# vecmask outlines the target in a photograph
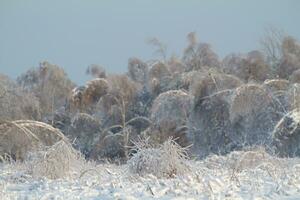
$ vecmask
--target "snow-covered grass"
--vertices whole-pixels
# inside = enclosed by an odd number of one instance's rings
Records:
[[[155,147],[147,142],[147,140],[143,140],[136,143],[135,145],[137,153],[135,153],[131,159],[127,162],[130,173],[136,173],[143,176],[149,174],[155,175],[157,177],[162,177],[169,178],[173,177],[177,175],[183,175],[187,173],[190,169],[190,168],[187,162],[187,157],[188,159],[187,153],[184,148],[183,148],[170,138],[162,144],[157,147]]]
[[[127,165],[100,164],[83,172],[76,178],[71,179],[63,178],[53,180],[42,177],[35,177],[27,171],[22,169],[19,163],[5,163],[0,164],[0,199],[102,199],[195,199],[300,199],[300,159],[296,158],[277,158],[269,155],[262,149],[234,152],[226,156],[211,156],[204,160],[198,161],[188,161],[192,169],[182,176],[175,176],[172,178],[159,178],[150,174],[142,176],[137,175],[130,172]]]
[[[31,153],[23,164],[29,174],[30,173],[33,177],[45,177],[51,179],[65,178],[69,177],[72,178],[76,172],[78,177],[79,173],[83,170],[86,163],[85,159],[82,157],[81,153],[74,149],[71,144],[61,140],[52,146],[46,147],[42,150],[35,152]]]

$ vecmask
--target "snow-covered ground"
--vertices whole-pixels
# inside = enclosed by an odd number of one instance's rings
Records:
[[[43,178],[34,178],[22,168],[22,164],[0,164],[0,200],[11,199],[102,199],[169,199],[254,199],[300,199],[300,159],[295,158],[291,159],[281,159],[270,156],[260,151],[249,151],[247,152],[234,152],[226,156],[212,156],[202,161],[190,161],[189,165],[191,166],[190,172],[184,176],[172,178],[159,178],[149,175],[143,177],[129,173],[126,165],[101,164],[83,172],[77,177],[54,180]]]

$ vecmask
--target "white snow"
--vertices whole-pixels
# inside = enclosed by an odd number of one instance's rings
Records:
[[[202,161],[188,161],[193,170],[184,176],[173,178],[158,178],[152,175],[148,175],[143,177],[130,173],[126,165],[100,164],[95,167],[88,170],[76,177],[70,178],[52,180],[44,178],[34,178],[24,170],[21,163],[0,164],[0,200],[13,199],[99,199],[103,200],[110,199],[179,199],[226,199],[230,200],[245,199],[255,199],[259,200],[266,199],[300,199],[300,159],[296,158],[282,159],[270,156],[262,151],[243,151],[241,152],[234,152],[226,156],[212,156]]]

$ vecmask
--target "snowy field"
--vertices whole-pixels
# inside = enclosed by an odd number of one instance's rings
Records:
[[[86,170],[79,172],[74,171],[74,175],[67,178],[53,180],[40,177],[33,177],[23,163],[0,164],[0,199],[102,199],[183,199],[269,199],[300,199],[300,159],[296,158],[290,159],[281,159],[273,157],[260,150],[250,151],[233,152],[226,156],[211,156],[202,161],[189,161],[189,172],[182,176],[178,176],[173,178],[158,178],[150,174],[142,176],[129,172],[127,163],[123,165],[103,164],[86,166]]]

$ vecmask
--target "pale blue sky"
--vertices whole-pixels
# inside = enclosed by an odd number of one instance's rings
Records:
[[[149,59],[153,57],[153,49],[144,41],[148,38],[155,36],[168,45],[168,53],[180,55],[186,43],[185,37],[188,32],[196,31],[200,40],[211,43],[216,52],[222,57],[230,52],[246,52],[250,50],[259,48],[259,39],[263,34],[264,27],[271,25],[281,28],[291,35],[300,38],[300,1],[295,0],[181,0],[79,0],[0,0],[0,72],[8,75],[14,78],[31,67],[37,66],[40,61],[47,60],[63,67],[71,78],[71,79],[80,84],[88,79],[84,74],[86,67],[90,64],[101,64],[110,72],[126,72],[128,58],[134,56],[144,59]]]

